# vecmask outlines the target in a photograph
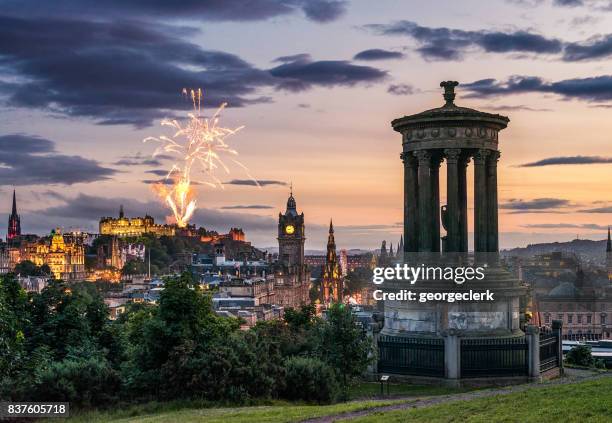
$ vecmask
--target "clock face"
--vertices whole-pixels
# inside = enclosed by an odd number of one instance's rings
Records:
[[[285,228],[285,232],[288,234],[293,234],[295,231],[295,229],[293,225],[287,225]]]

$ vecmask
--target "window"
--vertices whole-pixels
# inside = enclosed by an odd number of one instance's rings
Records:
[[[567,317],[567,322],[568,324],[572,324],[573,322],[573,316],[572,314],[568,314]]]
[[[587,322],[585,323],[590,324],[592,323],[592,317],[591,315],[587,315]]]
[[[563,314],[558,314],[557,317],[558,320],[563,321]]]
[[[606,316],[607,318],[606,314],[602,314],[601,317],[601,324],[604,325],[606,324]]]
[[[545,322],[546,323],[550,323],[550,314],[546,313],[544,318]]]
[[[578,314],[580,315],[577,315],[577,324],[582,324],[582,315]]]

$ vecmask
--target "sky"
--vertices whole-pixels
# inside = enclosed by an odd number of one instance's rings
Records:
[[[172,135],[161,119],[186,117],[192,105],[181,94],[182,88],[203,88],[204,114],[212,114],[223,101],[229,104],[220,116],[223,127],[245,127],[227,140],[260,187],[238,165],[217,173],[222,187],[196,186],[198,207],[192,222],[224,233],[232,226],[243,227],[249,241],[262,248],[275,246],[278,213],[284,210],[291,182],[299,210],[305,213],[308,249],[324,249],[329,220],[333,218],[338,248],[376,248],[383,239],[396,244],[402,231],[403,191],[400,135],[391,129],[390,120],[443,105],[439,81],[458,80],[456,104],[510,116],[510,125],[500,134],[499,191],[501,248],[508,248],[538,242],[564,241],[576,238],[602,239],[612,218],[612,1],[594,0],[403,1],[277,0],[184,0],[180,2],[129,0],[62,0],[56,1],[0,0],[0,213],[10,214],[12,189],[16,189],[23,232],[43,234],[56,227],[94,231],[101,216],[116,215],[122,203],[128,216],[151,214],[160,222],[169,214],[151,188],[173,166],[171,157],[152,157],[155,146],[142,140],[149,136]],[[445,203],[445,185],[441,184],[441,202]]]

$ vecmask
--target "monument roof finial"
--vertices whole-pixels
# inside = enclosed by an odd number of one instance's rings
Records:
[[[444,92],[443,96],[446,102],[445,107],[450,107],[454,106],[454,100],[456,96],[454,91],[455,87],[460,84],[456,81],[442,81],[439,86],[444,88]]]

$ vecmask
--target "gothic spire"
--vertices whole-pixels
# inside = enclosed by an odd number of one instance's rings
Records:
[[[119,218],[123,218],[124,216],[124,211],[123,204],[120,205]]]
[[[16,194],[15,189],[13,193],[12,208],[12,214],[13,216],[17,215],[16,198]]]
[[[608,226],[608,232],[607,243],[606,252],[611,253],[612,251],[612,241],[611,237],[610,226]]]

